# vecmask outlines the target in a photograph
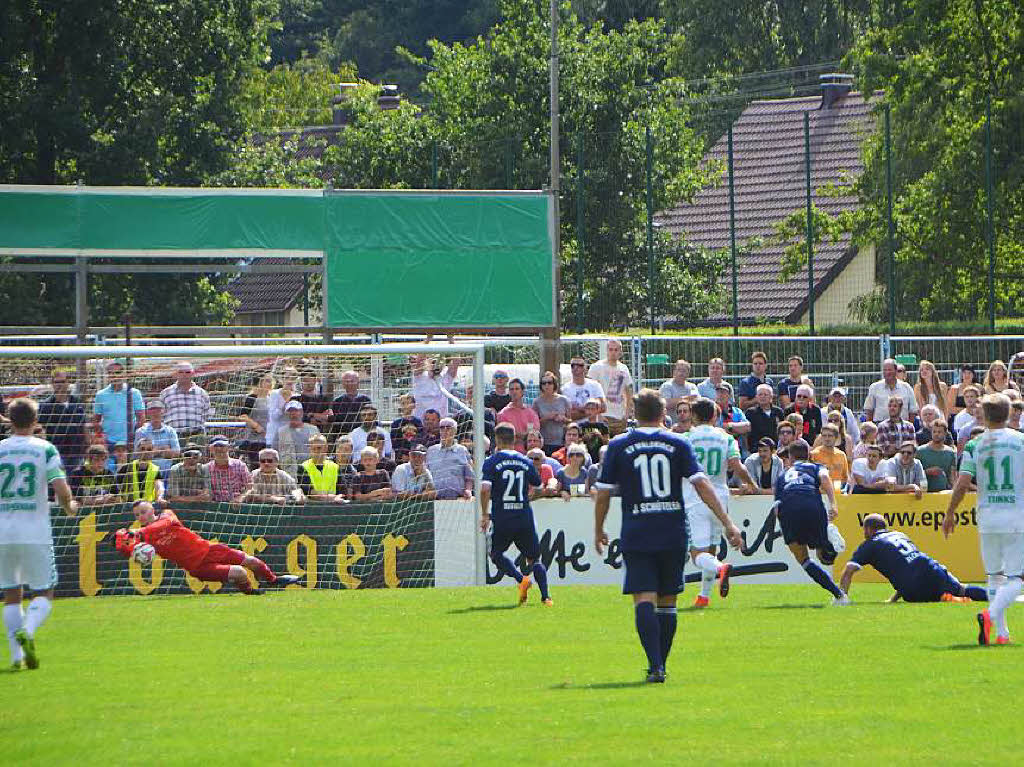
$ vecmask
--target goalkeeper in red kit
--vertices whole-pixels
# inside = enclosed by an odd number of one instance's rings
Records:
[[[207,541],[183,525],[171,509],[158,514],[151,503],[139,499],[133,505],[133,512],[141,527],[133,530],[122,528],[115,532],[115,548],[126,557],[130,557],[134,548],[143,542],[152,545],[158,555],[180,567],[196,578],[207,581],[232,582],[242,593],[259,594],[260,590],[251,586],[247,571],[252,571],[261,583],[283,586],[298,582],[298,576],[290,575],[277,576],[261,559],[224,545]]]

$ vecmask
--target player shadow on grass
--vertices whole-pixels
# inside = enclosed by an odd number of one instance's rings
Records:
[[[634,681],[604,682],[581,684],[574,684],[570,682],[565,682],[552,685],[548,689],[555,690],[597,690],[620,689],[649,686],[645,680],[636,680]]]
[[[923,649],[942,652],[949,651],[966,651],[989,650],[993,648],[980,645],[975,642],[973,643],[959,643],[948,645],[924,645]],[[997,652],[1003,652],[1016,649],[1021,646],[1012,644],[1007,646],[995,648]]]
[[[448,610],[448,614],[467,614],[477,612],[484,612],[495,611],[512,610],[516,609],[520,606],[516,604],[496,605],[491,604],[487,605],[478,605]]]

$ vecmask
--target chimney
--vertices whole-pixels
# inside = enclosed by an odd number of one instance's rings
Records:
[[[351,109],[346,103],[352,91],[359,86],[357,83],[337,83],[338,94],[334,96],[332,100],[333,124],[337,126],[347,125],[351,116]]]
[[[849,93],[853,85],[854,75],[840,73],[830,73],[819,75],[822,100],[819,109],[831,109]]]
[[[380,94],[378,97],[378,106],[383,110],[398,109],[400,102],[399,89],[397,85],[391,84],[382,84]]]

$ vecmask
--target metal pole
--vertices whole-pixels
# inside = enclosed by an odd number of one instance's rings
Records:
[[[585,235],[584,226],[584,152],[583,133],[581,129],[577,134],[577,173],[576,206],[577,251],[576,268],[576,320],[577,332],[584,333],[584,314],[583,310],[584,260]]]
[[[475,351],[472,359],[473,365],[473,395],[472,400],[473,422],[474,500],[471,508],[472,514],[474,535],[474,585],[486,585],[486,570],[485,566],[486,548],[486,536],[475,523],[477,510],[475,504],[479,503],[482,476],[481,471],[485,457],[484,440],[484,396],[485,376],[484,371],[485,349],[481,347]]]
[[[124,369],[125,377],[126,435],[125,441],[126,453],[130,458],[134,451],[134,438],[132,401],[131,370],[131,357],[126,356]],[[125,347],[131,347],[131,311],[125,313],[123,318],[125,339]]]
[[[895,230],[893,214],[892,148],[891,137],[891,105],[887,104],[885,111],[885,135],[887,202],[888,236],[888,288],[889,310],[889,335],[896,335],[895,292]]]
[[[728,176],[729,198],[730,239],[731,257],[732,289],[733,335],[739,335],[738,305],[738,282],[737,259],[735,215],[734,180],[734,158],[733,129],[731,123],[728,129]]]
[[[648,297],[650,321],[650,330],[652,335],[656,334],[655,317],[655,277],[653,243],[653,185],[652,181],[653,171],[653,141],[650,126],[645,127],[646,145],[646,209],[647,241],[648,279]]]
[[[994,199],[992,159],[991,104],[991,92],[986,98],[986,120],[985,139],[986,143],[985,166],[986,188],[987,221],[988,257],[988,292],[989,330],[991,334],[995,334],[996,330],[995,285],[995,256]],[[990,352],[990,357],[995,353]]]
[[[561,318],[559,295],[561,274],[560,263],[561,258],[560,239],[560,157],[559,72],[559,49],[558,40],[559,18],[559,0],[549,0],[550,42],[549,82],[550,158],[550,188],[553,199],[553,212],[554,280],[555,294],[554,309],[555,319],[553,328],[541,333],[540,374],[545,370],[559,370]]]
[[[814,299],[814,263],[812,191],[810,139],[809,112],[804,112],[805,160],[806,192],[806,231],[808,270],[808,308],[809,332],[810,336],[815,336]]]
[[[75,285],[75,318],[77,345],[82,346],[87,345],[89,326],[88,285],[88,259],[84,257],[78,257],[75,261],[76,268]],[[79,359],[76,364],[76,377],[82,389],[80,393],[84,401],[88,393],[87,376],[87,360]],[[76,185],[79,192],[76,196],[76,213],[78,245],[82,247],[82,203],[81,192],[82,182],[78,181]]]

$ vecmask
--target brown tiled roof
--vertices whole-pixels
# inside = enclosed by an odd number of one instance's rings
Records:
[[[243,273],[229,283],[225,290],[240,302],[236,313],[268,312],[285,311],[291,308],[301,296],[304,285],[302,273],[290,273],[287,266],[294,262],[280,258],[257,258],[252,263],[273,264],[282,264],[282,273]]]
[[[858,93],[850,93],[827,109],[820,109],[820,96],[752,102],[733,124],[734,176],[737,249],[751,238],[772,236],[776,224],[791,214],[806,210],[805,157],[803,115],[809,113],[812,200],[816,207],[832,215],[856,208],[856,196],[830,196],[823,192],[830,185],[847,185],[863,171],[861,147],[866,136],[876,128],[873,105]],[[774,245],[738,253],[738,299],[740,320],[763,318],[795,322],[806,309],[808,278],[806,267],[785,283],[778,281],[784,247]],[[666,232],[685,236],[689,243],[713,249],[730,248],[728,182],[727,171],[723,170],[720,184],[702,189],[691,203],[658,213],[656,219]],[[814,263],[815,293],[818,297],[854,255],[848,235],[834,244],[823,242],[815,246]],[[724,170],[727,166],[727,136],[721,137],[704,159],[720,163]],[[722,279],[727,291],[731,291],[731,269],[727,267]],[[731,318],[731,310],[716,319]]]

